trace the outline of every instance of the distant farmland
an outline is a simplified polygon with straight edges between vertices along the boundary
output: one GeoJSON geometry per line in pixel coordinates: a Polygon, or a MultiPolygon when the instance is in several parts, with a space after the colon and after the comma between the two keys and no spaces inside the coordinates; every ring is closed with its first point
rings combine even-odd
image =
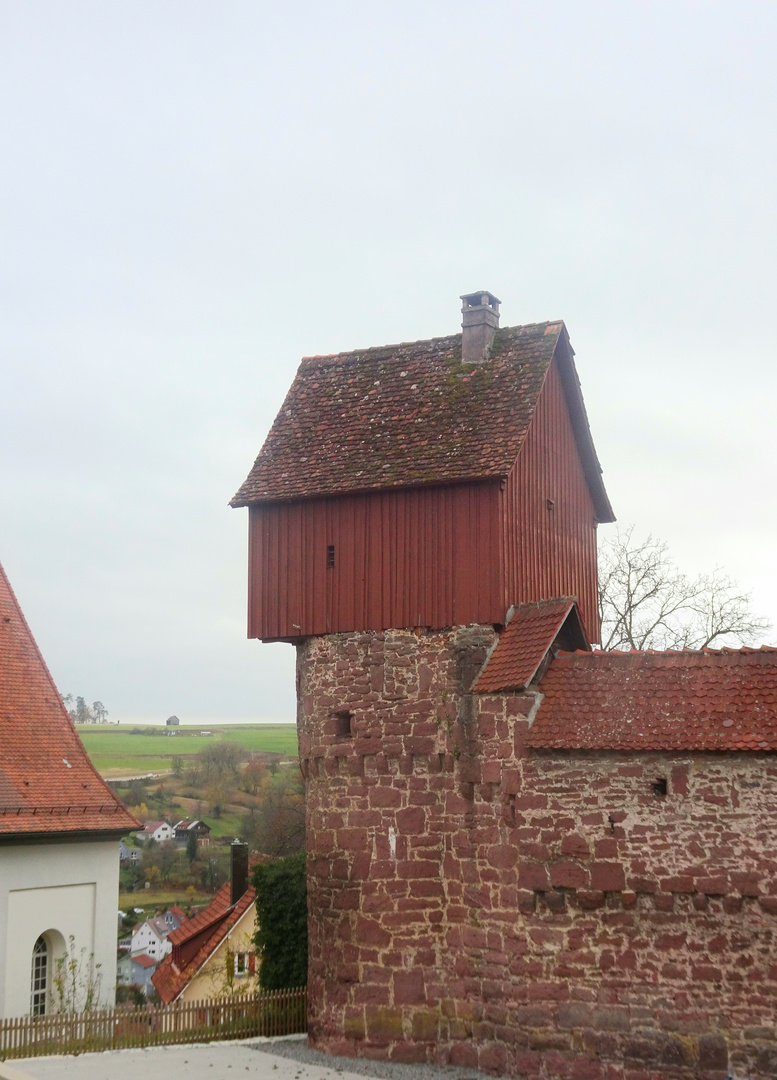
{"type": "Polygon", "coordinates": [[[142,726],[135,728],[109,724],[104,725],[84,724],[76,727],[90,759],[98,771],[106,777],[149,773],[166,772],[172,769],[172,757],[179,756],[185,760],[196,755],[206,746],[221,741],[237,744],[248,751],[277,754],[296,758],[298,753],[296,728],[295,724],[216,726],[210,729],[205,726],[180,726],[176,728],[142,726]],[[200,735],[199,731],[210,731],[209,735],[200,735]]]}

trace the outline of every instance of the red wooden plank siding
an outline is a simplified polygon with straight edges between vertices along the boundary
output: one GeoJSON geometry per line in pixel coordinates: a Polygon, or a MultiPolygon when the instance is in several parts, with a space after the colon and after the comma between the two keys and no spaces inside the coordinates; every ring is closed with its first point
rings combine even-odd
{"type": "Polygon", "coordinates": [[[420,626],[436,628],[473,622],[500,622],[504,616],[498,484],[491,482],[259,505],[250,510],[249,636],[268,639],[365,629],[420,626]],[[335,567],[327,568],[327,546],[335,546],[335,567]]]}
{"type": "Polygon", "coordinates": [[[521,452],[508,478],[503,497],[504,506],[503,529],[505,548],[505,605],[567,595],[577,596],[586,631],[593,642],[599,638],[595,514],[578,453],[561,382],[554,362],[550,368],[521,452]],[[548,498],[554,501],[554,509],[548,509],[548,498]]]}

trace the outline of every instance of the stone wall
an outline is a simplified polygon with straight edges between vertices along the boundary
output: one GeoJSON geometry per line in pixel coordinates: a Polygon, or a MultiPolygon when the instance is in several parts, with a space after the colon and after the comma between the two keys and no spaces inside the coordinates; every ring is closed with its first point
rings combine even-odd
{"type": "Polygon", "coordinates": [[[311,1037],[324,1050],[404,1061],[430,1060],[549,1080],[718,1080],[777,1077],[774,1009],[777,992],[777,860],[771,848],[777,825],[777,763],[766,754],[694,755],[527,752],[524,739],[540,698],[534,693],[474,697],[466,692],[496,637],[491,627],[465,627],[445,633],[361,633],[309,639],[298,648],[299,751],[307,781],[309,869],[311,1037]]]}

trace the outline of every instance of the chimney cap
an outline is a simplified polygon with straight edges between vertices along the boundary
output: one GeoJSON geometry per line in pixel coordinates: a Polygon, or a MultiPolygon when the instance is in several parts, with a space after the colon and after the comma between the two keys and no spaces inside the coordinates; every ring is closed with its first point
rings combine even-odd
{"type": "Polygon", "coordinates": [[[484,306],[492,307],[498,313],[501,301],[493,294],[486,290],[480,290],[469,294],[464,294],[460,296],[462,303],[462,311],[469,309],[484,306]]]}

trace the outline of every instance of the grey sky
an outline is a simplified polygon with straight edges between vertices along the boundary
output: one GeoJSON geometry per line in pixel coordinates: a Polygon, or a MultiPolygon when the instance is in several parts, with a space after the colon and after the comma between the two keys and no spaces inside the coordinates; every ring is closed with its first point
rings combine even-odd
{"type": "Polygon", "coordinates": [[[59,687],[106,703],[113,719],[294,718],[293,649],[245,641],[246,511],[229,510],[302,356],[451,333],[459,328],[458,294],[486,287],[502,298],[503,326],[562,317],[569,328],[607,487],[618,519],[667,539],[678,562],[693,572],[720,564],[753,590],[755,607],[770,618],[776,610],[774,459],[775,352],[768,313],[776,290],[775,7],[767,3],[611,2],[299,2],[0,0],[0,490],[0,556],[59,687]]]}

